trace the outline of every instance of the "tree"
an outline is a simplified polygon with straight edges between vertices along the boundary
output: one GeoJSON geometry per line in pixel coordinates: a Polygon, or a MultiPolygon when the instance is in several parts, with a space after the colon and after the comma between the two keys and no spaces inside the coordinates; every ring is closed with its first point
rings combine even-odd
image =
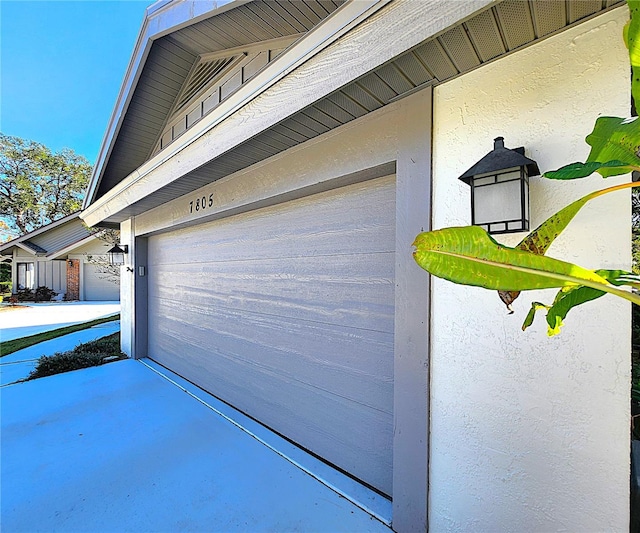
{"type": "Polygon", "coordinates": [[[0,217],[11,230],[24,234],[59,219],[80,209],[85,189],[88,183],[92,168],[87,159],[68,149],[55,153],[42,144],[10,136],[0,133],[0,217]]]}
{"type": "MultiPolygon", "coordinates": [[[[86,261],[94,266],[100,278],[119,285],[120,281],[120,266],[111,264],[105,254],[85,254],[86,261]]],[[[120,231],[115,229],[111,229],[93,228],[85,226],[88,231],[99,239],[108,244],[110,248],[119,243],[120,235],[120,231]]]]}

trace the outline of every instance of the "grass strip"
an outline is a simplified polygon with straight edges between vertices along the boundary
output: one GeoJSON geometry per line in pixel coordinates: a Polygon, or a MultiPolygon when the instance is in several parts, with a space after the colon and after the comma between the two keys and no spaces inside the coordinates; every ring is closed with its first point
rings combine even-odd
{"type": "Polygon", "coordinates": [[[64,327],[12,340],[0,342],[0,357],[45,341],[57,338],[61,336],[90,328],[96,325],[120,319],[120,314],[116,314],[111,316],[97,319],[87,322],[64,327]]]}

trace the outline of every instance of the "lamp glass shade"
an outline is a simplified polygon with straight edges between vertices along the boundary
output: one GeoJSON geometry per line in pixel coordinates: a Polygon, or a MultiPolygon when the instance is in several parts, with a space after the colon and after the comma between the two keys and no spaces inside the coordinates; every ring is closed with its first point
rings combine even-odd
{"type": "Polygon", "coordinates": [[[126,250],[123,250],[117,243],[114,247],[107,251],[108,258],[110,264],[116,266],[120,266],[125,264],[125,257],[126,250]]]}
{"type": "Polygon", "coordinates": [[[529,218],[528,209],[528,182],[524,168],[513,168],[490,175],[475,176],[471,181],[472,193],[472,224],[481,226],[490,233],[506,233],[528,230],[528,222],[529,218]]]}

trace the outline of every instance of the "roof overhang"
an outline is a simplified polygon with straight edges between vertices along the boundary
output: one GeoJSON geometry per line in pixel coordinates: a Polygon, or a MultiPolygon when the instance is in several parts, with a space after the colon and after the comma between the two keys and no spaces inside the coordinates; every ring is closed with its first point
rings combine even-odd
{"type": "Polygon", "coordinates": [[[35,255],[35,251],[20,243],[60,226],[77,218],[80,218],[80,212],[78,211],[64,217],[47,225],[41,227],[29,233],[23,235],[5,243],[0,246],[0,254],[14,246],[18,246],[23,249],[35,255]]]}
{"type": "Polygon", "coordinates": [[[179,29],[184,26],[221,13],[245,3],[250,0],[159,0],[147,8],[143,22],[117,98],[115,106],[106,129],[94,167],[94,171],[88,187],[83,208],[90,204],[94,197],[107,161],[121,125],[146,58],[154,40],[179,29]]]}
{"type": "Polygon", "coordinates": [[[312,103],[458,22],[491,5],[496,0],[470,0],[463,2],[421,1],[359,0],[346,3],[281,55],[262,72],[243,86],[212,113],[184,134],[180,140],[145,163],[97,201],[86,201],[82,217],[88,225],[95,226],[103,221],[120,222],[132,214],[123,210],[186,174],[290,116],[312,103]],[[236,126],[246,120],[239,114],[249,106],[262,107],[270,111],[253,117],[250,128],[236,126]],[[390,19],[403,26],[400,35],[389,30],[390,19]],[[323,61],[332,63],[330,76],[319,66],[323,61]],[[286,94],[286,106],[280,101],[282,94],[286,94]],[[369,54],[357,54],[362,49],[370,50],[369,54]],[[416,20],[422,20],[422,24],[409,24],[416,20]],[[297,79],[304,79],[305,83],[298,83],[297,79]],[[361,24],[358,31],[350,32],[361,24]],[[371,50],[373,39],[376,46],[371,50]],[[214,134],[217,141],[211,142],[214,134]]]}
{"type": "Polygon", "coordinates": [[[16,243],[16,247],[17,247],[25,251],[34,256],[36,256],[38,255],[35,250],[27,246],[22,242],[18,242],[20,243],[16,243]]]}
{"type": "Polygon", "coordinates": [[[393,1],[349,1],[312,30],[171,145],[140,166],[97,200],[88,202],[81,216],[90,226],[118,223],[251,165],[279,152],[264,150],[274,140],[267,135],[282,127],[293,128],[310,108],[334,103],[337,96],[353,101],[349,88],[362,90],[368,77],[389,84],[384,72],[402,70],[400,63],[410,55],[419,56],[427,47],[441,56],[442,75],[431,69],[431,80],[418,82],[411,88],[397,90],[398,94],[379,102],[380,107],[429,85],[447,81],[622,4],[619,0],[584,4],[558,3],[557,26],[547,21],[547,29],[537,34],[534,8],[525,2],[515,4],[515,8],[525,8],[527,15],[519,28],[519,17],[510,16],[514,26],[498,29],[500,17],[514,7],[514,1],[470,0],[463,2],[397,0],[393,1]],[[491,27],[502,51],[485,55],[469,42],[471,32],[491,27]],[[470,50],[471,57],[455,58],[455,48],[470,50]],[[528,32],[532,38],[522,37],[528,32]]]}
{"type": "Polygon", "coordinates": [[[45,259],[52,260],[57,259],[68,254],[73,252],[77,248],[89,243],[98,238],[97,234],[93,234],[84,238],[61,249],[47,255],[45,259]]]}

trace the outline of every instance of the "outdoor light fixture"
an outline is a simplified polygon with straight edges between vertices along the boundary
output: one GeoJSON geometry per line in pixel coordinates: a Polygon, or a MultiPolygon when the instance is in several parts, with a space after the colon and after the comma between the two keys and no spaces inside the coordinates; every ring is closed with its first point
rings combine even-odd
{"type": "Polygon", "coordinates": [[[128,253],[128,245],[120,245],[116,244],[109,250],[107,252],[110,264],[116,266],[120,266],[125,264],[125,260],[124,256],[128,253]]]}
{"type": "Polygon", "coordinates": [[[458,178],[471,186],[471,202],[472,224],[484,228],[489,234],[498,234],[529,231],[529,177],[540,175],[539,169],[536,162],[524,156],[524,146],[512,150],[504,147],[504,137],[497,137],[494,141],[494,149],[458,178]]]}

